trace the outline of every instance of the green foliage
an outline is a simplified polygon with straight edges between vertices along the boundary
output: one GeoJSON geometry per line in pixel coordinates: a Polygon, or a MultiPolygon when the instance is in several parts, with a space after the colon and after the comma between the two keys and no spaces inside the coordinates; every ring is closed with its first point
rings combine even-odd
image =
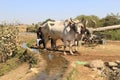
{"type": "Polygon", "coordinates": [[[1,25],[0,26],[0,62],[6,62],[4,63],[0,63],[0,76],[1,76],[5,74],[11,70],[16,68],[20,64],[18,58],[14,55],[18,54],[18,35],[19,29],[18,31],[17,27],[15,27],[11,25],[12,26],[6,25],[7,26],[1,25]]]}
{"type": "Polygon", "coordinates": [[[28,25],[27,29],[25,30],[28,32],[36,32],[37,30],[37,25],[28,25]]]}
{"type": "Polygon", "coordinates": [[[107,34],[111,35],[111,38],[107,38],[107,39],[114,40],[120,40],[120,30],[109,30],[111,31],[100,32],[103,34],[107,34]]]}
{"type": "Polygon", "coordinates": [[[99,25],[104,27],[105,26],[117,25],[120,24],[120,17],[118,13],[116,14],[110,13],[112,14],[108,14],[105,18],[100,19],[100,24],[102,25],[99,25]]]}
{"type": "Polygon", "coordinates": [[[20,55],[23,54],[25,50],[26,49],[21,48],[23,47],[18,47],[18,55],[17,53],[16,57],[22,56],[20,55]]]}
{"type": "Polygon", "coordinates": [[[28,47],[32,47],[34,43],[35,45],[36,41],[35,39],[33,40],[28,41],[27,46],[28,47]]]}
{"type": "Polygon", "coordinates": [[[98,17],[94,15],[89,16],[83,15],[79,15],[81,16],[78,16],[74,19],[77,19],[81,21],[85,26],[90,27],[97,27],[99,24],[99,18],[98,17]],[[85,23],[88,22],[87,24],[85,23]]]}
{"type": "Polygon", "coordinates": [[[18,27],[10,26],[4,26],[0,27],[0,62],[4,62],[9,58],[7,57],[11,57],[17,54],[18,42],[17,38],[18,36],[18,32],[19,32],[17,28],[18,27]]]}
{"type": "Polygon", "coordinates": [[[105,17],[106,18],[101,19],[102,24],[103,22],[102,26],[107,26],[120,24],[120,20],[114,17],[114,16],[109,15],[105,17]]]}
{"type": "Polygon", "coordinates": [[[30,68],[31,67],[34,65],[38,64],[39,60],[40,59],[36,58],[35,54],[32,52],[26,49],[19,57],[20,61],[22,62],[26,62],[30,64],[30,68]]]}
{"type": "Polygon", "coordinates": [[[86,22],[87,20],[88,22],[89,23],[85,26],[89,27],[93,27],[93,28],[96,27],[103,27],[107,26],[120,24],[120,17],[118,13],[116,14],[110,13],[112,14],[108,14],[105,18],[100,19],[100,18],[94,15],[87,16],[85,15],[81,15],[76,17],[75,19],[77,19],[81,21],[81,23],[82,21],[84,25],[86,22]],[[96,25],[92,22],[93,19],[96,23],[96,25]],[[95,26],[94,26],[94,25],[95,25],[95,26]]]}

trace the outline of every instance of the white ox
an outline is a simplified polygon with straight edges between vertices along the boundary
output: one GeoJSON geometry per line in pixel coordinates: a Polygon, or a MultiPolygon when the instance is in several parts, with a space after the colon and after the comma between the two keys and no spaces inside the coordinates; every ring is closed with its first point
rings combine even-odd
{"type": "MultiPolygon", "coordinates": [[[[82,33],[80,33],[81,31],[81,26],[83,26],[83,24],[78,22],[79,23],[75,23],[74,26],[71,27],[69,24],[69,22],[59,21],[51,22],[53,21],[49,21],[42,26],[42,31],[44,35],[45,39],[45,43],[47,43],[48,39],[48,35],[49,36],[54,40],[56,41],[58,39],[62,39],[64,43],[64,54],[66,54],[66,44],[67,46],[66,42],[69,41],[69,48],[70,54],[73,54],[72,49],[72,47],[74,43],[77,38],[77,35],[82,33]]],[[[77,43],[76,45],[76,52],[77,50],[77,43]]]]}

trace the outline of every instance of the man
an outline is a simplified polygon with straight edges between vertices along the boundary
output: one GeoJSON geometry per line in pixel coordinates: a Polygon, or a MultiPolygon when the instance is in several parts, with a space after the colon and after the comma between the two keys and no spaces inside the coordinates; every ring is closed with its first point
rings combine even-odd
{"type": "Polygon", "coordinates": [[[43,44],[43,47],[46,48],[45,43],[44,35],[43,34],[41,30],[43,28],[39,27],[37,31],[37,45],[39,48],[40,44],[43,44]]]}

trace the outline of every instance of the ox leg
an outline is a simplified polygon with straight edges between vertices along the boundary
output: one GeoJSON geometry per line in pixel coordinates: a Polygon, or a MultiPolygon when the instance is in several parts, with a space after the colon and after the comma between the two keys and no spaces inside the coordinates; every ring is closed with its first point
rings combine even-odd
{"type": "Polygon", "coordinates": [[[51,38],[51,46],[53,50],[57,50],[56,42],[57,41],[51,38]]]}
{"type": "Polygon", "coordinates": [[[79,46],[82,46],[83,40],[83,38],[86,36],[83,34],[82,33],[81,38],[78,42],[79,46]]]}
{"type": "Polygon", "coordinates": [[[78,41],[75,41],[75,52],[78,51],[78,41]]]}
{"type": "Polygon", "coordinates": [[[44,38],[43,41],[42,41],[44,49],[46,49],[46,43],[44,38]]]}
{"type": "Polygon", "coordinates": [[[66,52],[66,41],[64,41],[64,55],[68,54],[66,52]]]}
{"type": "Polygon", "coordinates": [[[47,48],[47,43],[49,39],[47,38],[48,37],[44,38],[44,44],[43,44],[45,51],[47,48]]]}
{"type": "Polygon", "coordinates": [[[71,55],[72,54],[73,56],[72,48],[74,41],[70,41],[69,46],[69,50],[71,55]]]}
{"type": "Polygon", "coordinates": [[[54,50],[59,50],[57,48],[56,41],[58,40],[55,40],[54,43],[54,50]]]}

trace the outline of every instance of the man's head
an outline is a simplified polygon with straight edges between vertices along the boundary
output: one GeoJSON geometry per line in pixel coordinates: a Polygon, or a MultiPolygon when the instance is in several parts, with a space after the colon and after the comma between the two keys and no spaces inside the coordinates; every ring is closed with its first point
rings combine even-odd
{"type": "Polygon", "coordinates": [[[38,30],[41,30],[42,27],[39,27],[38,30]]]}

